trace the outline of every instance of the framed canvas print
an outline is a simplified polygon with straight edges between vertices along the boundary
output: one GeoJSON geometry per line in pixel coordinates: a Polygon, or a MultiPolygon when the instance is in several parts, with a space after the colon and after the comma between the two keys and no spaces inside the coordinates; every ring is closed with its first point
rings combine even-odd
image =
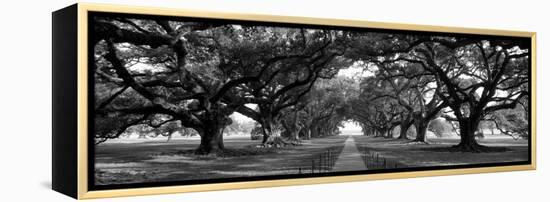
{"type": "Polygon", "coordinates": [[[77,199],[290,185],[507,171],[535,169],[535,32],[446,27],[298,17],[242,14],[93,4],[76,4],[53,13],[53,189],[77,199]]]}

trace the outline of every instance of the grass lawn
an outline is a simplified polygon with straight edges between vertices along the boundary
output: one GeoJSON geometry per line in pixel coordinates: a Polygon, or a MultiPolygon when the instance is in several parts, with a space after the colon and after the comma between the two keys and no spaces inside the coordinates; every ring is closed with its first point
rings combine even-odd
{"type": "Polygon", "coordinates": [[[107,143],[96,146],[95,157],[95,172],[96,184],[122,184],[129,183],[178,181],[198,179],[203,179],[290,174],[298,174],[299,167],[304,172],[310,172],[312,158],[317,159],[319,155],[330,149],[334,155],[338,155],[342,149],[346,136],[338,136],[308,140],[304,140],[301,146],[292,146],[280,148],[255,148],[261,140],[252,140],[248,137],[233,137],[229,136],[223,140],[228,152],[221,154],[215,154],[204,156],[193,155],[192,150],[198,146],[199,140],[195,138],[185,139],[176,139],[169,142],[157,141],[130,143],[107,143]]]}
{"type": "Polygon", "coordinates": [[[364,157],[365,151],[372,162],[372,156],[379,155],[387,160],[389,165],[388,168],[393,168],[397,163],[397,167],[419,167],[432,166],[453,165],[476,164],[482,163],[511,162],[524,161],[528,160],[528,144],[527,140],[515,140],[507,138],[488,138],[477,141],[482,145],[496,147],[504,147],[507,151],[502,152],[480,153],[458,152],[450,152],[445,149],[459,143],[459,139],[449,139],[437,138],[429,139],[430,144],[410,144],[410,140],[387,139],[382,137],[354,136],[358,148],[364,157]]]}

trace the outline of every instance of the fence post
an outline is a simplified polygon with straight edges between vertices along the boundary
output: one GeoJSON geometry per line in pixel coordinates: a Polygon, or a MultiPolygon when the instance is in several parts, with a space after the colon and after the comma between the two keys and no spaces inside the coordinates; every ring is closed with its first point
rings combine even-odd
{"type": "Polygon", "coordinates": [[[328,150],[325,154],[325,171],[328,171],[329,163],[329,154],[328,150]]]}
{"type": "Polygon", "coordinates": [[[327,169],[327,154],[328,154],[327,152],[323,152],[323,171],[326,171],[327,169]]]}
{"type": "Polygon", "coordinates": [[[312,161],[311,167],[311,171],[313,175],[315,167],[314,161],[313,158],[312,160],[311,163],[312,161]]]}
{"type": "Polygon", "coordinates": [[[320,156],[319,154],[319,173],[323,171],[322,169],[323,167],[323,156],[322,152],[320,156]]]}
{"type": "Polygon", "coordinates": [[[328,167],[329,165],[328,170],[330,171],[332,167],[332,154],[330,149],[329,148],[328,153],[329,164],[328,167]]]}
{"type": "Polygon", "coordinates": [[[323,163],[324,165],[323,170],[326,171],[327,169],[327,165],[328,165],[327,161],[328,162],[327,158],[328,156],[328,152],[324,152],[323,155],[323,163]]]}
{"type": "Polygon", "coordinates": [[[330,160],[331,158],[330,167],[331,172],[333,168],[333,167],[335,163],[335,157],[333,156],[335,156],[332,152],[331,150],[330,155],[330,160]]]}
{"type": "Polygon", "coordinates": [[[364,156],[365,168],[368,168],[368,154],[366,149],[365,148],[364,156]]]}
{"type": "Polygon", "coordinates": [[[326,155],[326,170],[328,173],[330,166],[330,154],[329,150],[327,150],[326,155]]]}

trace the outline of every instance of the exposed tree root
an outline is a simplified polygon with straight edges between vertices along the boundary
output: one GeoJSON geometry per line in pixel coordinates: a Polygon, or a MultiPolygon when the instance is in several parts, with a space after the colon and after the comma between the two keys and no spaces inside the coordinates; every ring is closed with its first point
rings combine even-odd
{"type": "Polygon", "coordinates": [[[271,149],[257,148],[251,145],[241,148],[234,148],[216,149],[207,154],[203,153],[197,153],[197,149],[192,149],[166,152],[162,152],[157,155],[170,155],[187,156],[199,160],[208,160],[222,158],[238,157],[245,156],[251,156],[269,154],[277,151],[271,149]]]}
{"type": "Polygon", "coordinates": [[[225,149],[216,148],[212,148],[209,150],[208,150],[200,147],[194,150],[194,152],[195,155],[205,155],[214,154],[223,153],[225,149]]]}
{"type": "Polygon", "coordinates": [[[482,153],[500,152],[504,152],[509,150],[509,149],[502,147],[490,147],[478,144],[460,144],[450,147],[449,150],[451,152],[463,152],[482,153]]]}
{"type": "Polygon", "coordinates": [[[268,139],[265,143],[260,145],[259,147],[266,147],[264,148],[277,147],[275,148],[290,146],[297,146],[301,145],[301,141],[299,140],[295,140],[285,139],[279,136],[272,136],[268,138],[268,139]]]}
{"type": "Polygon", "coordinates": [[[405,144],[409,145],[429,145],[430,143],[426,141],[418,140],[413,140],[407,143],[405,144]]]}

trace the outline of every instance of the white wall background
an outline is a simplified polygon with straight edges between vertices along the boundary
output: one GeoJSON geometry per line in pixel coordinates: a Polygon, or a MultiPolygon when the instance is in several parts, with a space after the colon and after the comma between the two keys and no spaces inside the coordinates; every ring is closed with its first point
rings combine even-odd
{"type": "MultiPolygon", "coordinates": [[[[361,182],[227,191],[104,199],[99,201],[299,201],[417,201],[522,201],[547,198],[550,179],[550,167],[548,159],[550,144],[546,131],[550,130],[547,104],[550,100],[545,88],[550,86],[549,71],[546,67],[550,42],[549,11],[543,1],[528,0],[516,1],[483,1],[477,0],[433,1],[382,0],[368,1],[338,0],[324,1],[270,0],[269,1],[237,0],[228,1],[198,0],[190,1],[180,0],[98,1],[94,2],[237,12],[367,20],[375,21],[488,28],[533,31],[538,32],[538,115],[538,171],[484,174],[361,182]]],[[[0,201],[69,201],[69,198],[50,190],[51,156],[51,12],[75,2],[62,0],[50,1],[17,1],[3,1],[0,14],[0,59],[0,127],[0,201]]]]}

